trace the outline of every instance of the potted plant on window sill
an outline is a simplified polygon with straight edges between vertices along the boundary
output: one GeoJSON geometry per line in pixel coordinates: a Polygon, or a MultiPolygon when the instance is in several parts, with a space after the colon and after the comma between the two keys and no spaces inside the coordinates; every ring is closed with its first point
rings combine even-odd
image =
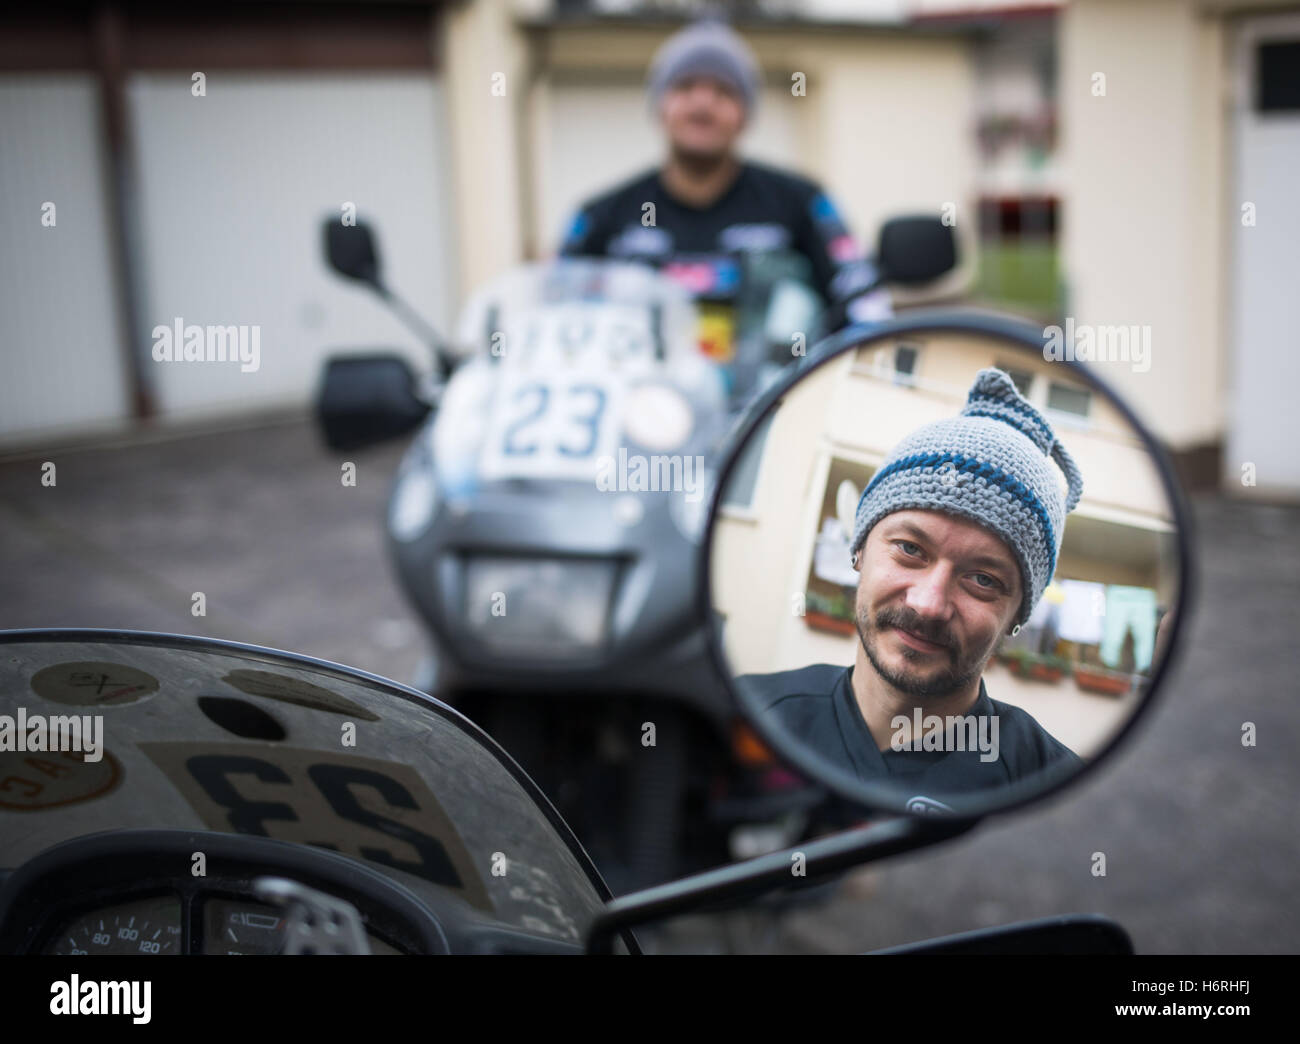
{"type": "Polygon", "coordinates": [[[850,606],[847,599],[841,596],[829,598],[809,592],[806,597],[804,620],[808,628],[851,637],[856,631],[856,623],[850,606]]]}
{"type": "Polygon", "coordinates": [[[1132,688],[1133,680],[1132,675],[1097,666],[1081,664],[1075,667],[1074,676],[1077,686],[1083,691],[1106,695],[1119,696],[1126,694],[1132,688]]]}
{"type": "Polygon", "coordinates": [[[1012,674],[1019,677],[1024,677],[1028,675],[1027,660],[1033,655],[1028,649],[1012,647],[1014,648],[1004,648],[997,654],[999,661],[1003,663],[1012,674]]]}
{"type": "Polygon", "coordinates": [[[1059,682],[1065,675],[1071,673],[1072,665],[1070,661],[1061,657],[1053,655],[1035,656],[1029,663],[1029,677],[1037,680],[1049,682],[1054,684],[1059,682]]]}

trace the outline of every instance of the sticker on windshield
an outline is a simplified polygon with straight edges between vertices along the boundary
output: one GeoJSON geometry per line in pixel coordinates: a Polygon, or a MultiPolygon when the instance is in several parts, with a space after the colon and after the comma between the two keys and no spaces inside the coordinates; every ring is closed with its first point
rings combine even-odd
{"type": "Polygon", "coordinates": [[[36,695],[44,699],[67,705],[103,707],[134,703],[158,691],[159,683],[156,678],[133,667],[107,662],[71,662],[51,665],[40,670],[31,679],[31,688],[36,695]]]}
{"type": "Polygon", "coordinates": [[[380,716],[353,702],[328,690],[294,677],[259,670],[235,669],[225,675],[222,680],[247,694],[368,721],[380,721],[380,716]]]}
{"type": "Polygon", "coordinates": [[[494,911],[464,841],[422,778],[408,766],[394,762],[264,744],[162,742],[139,744],[139,749],[158,766],[210,829],[266,837],[326,848],[360,861],[405,872],[453,891],[480,910],[494,911]]]}
{"type": "Polygon", "coordinates": [[[86,761],[82,752],[74,751],[36,753],[11,751],[0,753],[0,809],[26,812],[66,806],[90,800],[108,793],[122,780],[122,767],[106,749],[99,761],[86,761]]]}
{"type": "Polygon", "coordinates": [[[710,306],[706,304],[699,307],[698,334],[700,351],[707,358],[718,363],[728,363],[733,360],[735,353],[735,327],[734,310],[726,306],[710,306]]]}

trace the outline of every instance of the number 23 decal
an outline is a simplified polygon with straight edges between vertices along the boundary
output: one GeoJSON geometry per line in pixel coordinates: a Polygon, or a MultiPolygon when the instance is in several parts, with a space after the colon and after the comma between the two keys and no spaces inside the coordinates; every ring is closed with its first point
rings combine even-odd
{"type": "Polygon", "coordinates": [[[502,451],[505,456],[533,456],[541,449],[541,432],[548,426],[543,420],[549,408],[563,412],[561,422],[565,427],[564,433],[555,435],[553,450],[561,456],[576,458],[588,456],[597,448],[600,425],[607,403],[606,390],[594,384],[576,384],[561,388],[535,382],[515,389],[511,403],[512,420],[505,430],[502,451]]]}

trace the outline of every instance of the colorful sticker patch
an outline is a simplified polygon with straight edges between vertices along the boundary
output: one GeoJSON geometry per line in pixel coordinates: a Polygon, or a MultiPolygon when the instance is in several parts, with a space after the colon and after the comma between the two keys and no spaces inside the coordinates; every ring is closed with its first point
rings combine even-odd
{"type": "Polygon", "coordinates": [[[833,260],[839,264],[843,264],[862,259],[863,255],[855,239],[850,235],[843,235],[833,238],[828,245],[828,252],[833,260]]]}
{"type": "Polygon", "coordinates": [[[735,323],[733,310],[729,308],[710,308],[701,305],[697,325],[699,348],[704,356],[715,362],[728,364],[733,358],[735,353],[734,334],[735,323]]]}
{"type": "Polygon", "coordinates": [[[734,259],[723,257],[695,257],[684,255],[663,266],[662,272],[695,296],[723,297],[732,295],[738,290],[740,283],[740,268],[734,259]]]}

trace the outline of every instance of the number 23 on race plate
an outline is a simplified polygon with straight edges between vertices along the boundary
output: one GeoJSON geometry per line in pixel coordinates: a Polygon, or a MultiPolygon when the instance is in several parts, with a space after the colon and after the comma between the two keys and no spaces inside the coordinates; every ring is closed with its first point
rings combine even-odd
{"type": "Polygon", "coordinates": [[[591,367],[564,368],[546,373],[529,366],[522,371],[506,369],[496,395],[480,461],[482,479],[523,478],[563,479],[594,482],[600,457],[615,455],[619,426],[621,382],[591,367]]]}

